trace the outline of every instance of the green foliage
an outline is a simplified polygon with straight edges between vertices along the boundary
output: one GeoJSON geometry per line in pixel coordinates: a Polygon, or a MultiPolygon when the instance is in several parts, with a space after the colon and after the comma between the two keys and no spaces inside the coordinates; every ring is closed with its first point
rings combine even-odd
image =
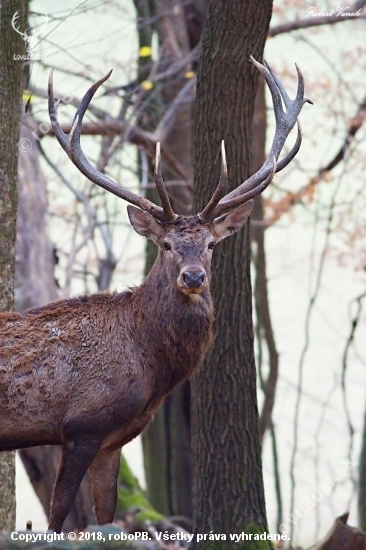
{"type": "MultiPolygon", "coordinates": [[[[257,540],[253,541],[246,541],[242,543],[242,548],[246,550],[272,550],[273,548],[271,541],[260,540],[260,541],[257,540]]],[[[252,523],[246,526],[245,532],[249,534],[258,535],[264,534],[265,530],[262,525],[252,523]]]]}
{"type": "Polygon", "coordinates": [[[122,454],[118,482],[118,495],[117,512],[126,512],[138,509],[138,511],[135,516],[136,520],[141,521],[147,521],[145,520],[156,521],[160,520],[164,517],[153,508],[139,484],[137,480],[133,475],[125,459],[122,454]]]}

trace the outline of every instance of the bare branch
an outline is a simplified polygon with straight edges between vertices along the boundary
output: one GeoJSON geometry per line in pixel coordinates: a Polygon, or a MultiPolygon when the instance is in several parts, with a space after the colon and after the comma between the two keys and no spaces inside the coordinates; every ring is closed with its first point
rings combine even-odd
{"type": "Polygon", "coordinates": [[[179,109],[182,105],[192,101],[195,99],[195,90],[196,78],[192,77],[180,91],[174,100],[170,105],[168,109],[159,123],[156,129],[153,134],[154,139],[157,141],[164,141],[164,140],[172,127],[175,121],[179,109]]]}
{"type": "Polygon", "coordinates": [[[99,219],[97,210],[92,205],[86,194],[80,191],[65,177],[63,173],[53,161],[48,156],[42,147],[38,142],[38,146],[42,155],[45,160],[61,180],[75,196],[78,202],[83,204],[87,217],[93,219],[95,224],[100,230],[102,237],[108,256],[115,258],[113,253],[110,233],[106,230],[103,222],[99,219]]]}
{"type": "MultiPolygon", "coordinates": [[[[128,138],[124,140],[143,147],[152,153],[154,150],[156,143],[155,136],[149,132],[144,131],[137,127],[131,125],[127,122],[112,118],[100,121],[84,123],[81,128],[81,135],[92,135],[96,136],[101,135],[120,136],[125,134],[128,138]]],[[[72,128],[72,123],[67,123],[65,124],[61,124],[61,129],[65,134],[69,134],[72,128]]],[[[40,138],[47,136],[54,135],[54,131],[52,127],[49,130],[39,135],[40,138]]]]}
{"type": "Polygon", "coordinates": [[[356,114],[351,120],[347,130],[346,136],[342,145],[331,161],[328,162],[327,165],[319,169],[316,175],[305,185],[301,189],[295,193],[288,192],[285,197],[273,205],[272,206],[274,212],[270,218],[266,222],[267,226],[273,225],[279,218],[290,210],[294,205],[299,203],[311,191],[315,188],[317,184],[324,180],[332,169],[338,165],[345,157],[358,131],[362,126],[366,119],[366,96],[359,106],[356,114]]]}

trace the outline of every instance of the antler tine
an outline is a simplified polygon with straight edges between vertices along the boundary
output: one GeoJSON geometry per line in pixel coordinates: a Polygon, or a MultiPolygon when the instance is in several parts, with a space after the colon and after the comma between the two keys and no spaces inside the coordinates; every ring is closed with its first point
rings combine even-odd
{"type": "Polygon", "coordinates": [[[264,67],[252,58],[252,61],[264,77],[271,93],[272,97],[276,122],[276,129],[270,153],[274,155],[277,160],[285,142],[289,134],[296,122],[299,114],[306,100],[303,98],[304,86],[303,75],[296,66],[298,77],[298,86],[296,98],[291,100],[277,76],[274,76],[274,71],[266,64],[268,68],[264,67]],[[286,107],[286,113],[282,107],[282,98],[286,107]]]}
{"type": "Polygon", "coordinates": [[[226,192],[228,184],[228,175],[226,159],[226,155],[224,141],[223,139],[221,142],[221,171],[220,175],[219,182],[212,197],[207,205],[204,209],[199,215],[200,218],[208,220],[213,219],[212,216],[218,203],[224,196],[226,192]]]}
{"type": "Polygon", "coordinates": [[[49,75],[48,84],[48,107],[50,120],[56,137],[60,144],[68,155],[68,140],[67,135],[63,131],[59,123],[58,118],[58,112],[59,100],[55,101],[54,102],[53,84],[53,78],[54,68],[52,68],[49,75]]]}
{"type": "Polygon", "coordinates": [[[298,132],[296,141],[293,147],[290,152],[286,155],[286,157],[279,162],[277,164],[276,169],[276,173],[280,171],[289,164],[291,160],[295,157],[300,148],[302,141],[302,136],[301,125],[299,120],[297,120],[297,122],[298,132]]]}
{"type": "MultiPolygon", "coordinates": [[[[268,170],[271,170],[272,166],[271,160],[271,156],[269,156],[263,166],[254,174],[247,180],[237,188],[228,194],[224,199],[226,201],[233,198],[240,196],[244,193],[246,193],[257,187],[258,183],[262,182],[268,173],[268,170]]],[[[298,132],[296,141],[291,151],[287,154],[285,158],[278,162],[276,165],[275,173],[277,173],[287,166],[290,162],[296,155],[300,148],[302,141],[302,137],[300,121],[297,119],[298,132]]]]}
{"type": "Polygon", "coordinates": [[[302,138],[301,127],[297,118],[305,102],[312,102],[304,97],[304,80],[301,72],[297,65],[298,83],[296,98],[292,101],[283,86],[268,63],[263,66],[251,57],[251,60],[264,78],[270,90],[272,98],[276,123],[276,127],[275,134],[267,160],[259,170],[237,188],[229,193],[223,198],[219,202],[210,215],[214,217],[220,216],[237,207],[259,194],[268,186],[275,173],[287,166],[297,153],[300,147],[302,138]],[[298,124],[298,132],[296,141],[290,152],[286,156],[282,161],[278,162],[277,161],[286,140],[289,134],[296,123],[298,124]],[[286,108],[284,112],[282,101],[286,108]]]}
{"type": "Polygon", "coordinates": [[[170,220],[166,213],[163,209],[145,198],[137,195],[124,188],[93,167],[85,156],[81,148],[80,141],[82,120],[90,102],[100,85],[108,79],[112,71],[94,83],[88,90],[81,101],[74,118],[72,128],[69,135],[64,133],[59,123],[57,112],[59,101],[55,102],[53,94],[53,69],[50,74],[48,86],[48,96],[49,114],[56,138],[71,160],[79,170],[82,173],[91,181],[115,195],[151,214],[158,220],[162,222],[170,220]]]}
{"type": "Polygon", "coordinates": [[[308,98],[304,97],[304,78],[301,70],[297,64],[295,63],[296,70],[298,75],[298,87],[297,92],[296,99],[300,101],[302,98],[303,104],[308,103],[312,105],[313,105],[313,101],[312,101],[308,98]]]}
{"type": "MultiPolygon", "coordinates": [[[[289,108],[291,104],[291,100],[287,92],[275,73],[272,68],[266,60],[262,60],[264,65],[268,70],[270,74],[276,85],[276,86],[280,93],[285,105],[287,110],[289,108]]],[[[296,63],[295,66],[297,67],[296,63]]]]}
{"type": "Polygon", "coordinates": [[[92,84],[83,97],[77,110],[74,118],[74,122],[77,117],[79,118],[79,125],[81,126],[83,118],[88,107],[92,99],[96,92],[103,83],[109,78],[113,71],[112,68],[107,74],[96,81],[92,84]]]}
{"type": "Polygon", "coordinates": [[[256,61],[251,55],[250,57],[251,61],[262,75],[266,82],[271,93],[276,123],[280,120],[280,115],[284,113],[282,105],[282,97],[274,79],[269,69],[265,66],[256,61]]]}
{"type": "Polygon", "coordinates": [[[172,209],[168,194],[164,184],[161,168],[161,166],[160,141],[156,145],[155,170],[155,183],[162,205],[164,212],[166,215],[167,219],[174,220],[178,217],[177,216],[172,209]]]}
{"type": "Polygon", "coordinates": [[[259,185],[256,185],[249,189],[245,192],[229,200],[224,199],[218,203],[214,213],[214,218],[218,218],[237,208],[255,197],[266,189],[271,182],[276,172],[276,160],[274,156],[267,158],[267,165],[271,164],[270,165],[270,169],[267,175],[264,179],[262,178],[259,185]]]}
{"type": "MultiPolygon", "coordinates": [[[[54,101],[53,84],[53,77],[54,69],[52,68],[49,75],[48,84],[48,102],[49,114],[55,135],[62,147],[70,158],[69,136],[63,132],[58,120],[58,107],[61,100],[54,101]]],[[[80,104],[74,117],[73,128],[77,119],[81,127],[82,120],[87,108],[89,105],[92,98],[95,94],[100,85],[108,79],[112,72],[112,69],[108,74],[95,82],[88,90],[84,96],[80,104]]]]}

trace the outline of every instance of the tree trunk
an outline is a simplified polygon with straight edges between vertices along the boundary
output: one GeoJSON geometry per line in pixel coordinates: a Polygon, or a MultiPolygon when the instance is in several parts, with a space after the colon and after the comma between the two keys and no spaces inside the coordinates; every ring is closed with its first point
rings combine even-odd
{"type": "MultiPolygon", "coordinates": [[[[257,535],[267,530],[258,423],[251,300],[249,225],[245,225],[243,230],[217,247],[214,255],[212,291],[217,313],[215,343],[192,385],[192,429],[194,473],[194,515],[195,533],[238,534],[243,533],[257,535]]],[[[229,178],[232,188],[249,176],[252,124],[257,75],[249,60],[249,54],[261,60],[273,4],[268,0],[261,3],[230,0],[212,0],[210,7],[203,40],[197,86],[195,156],[195,210],[199,211],[208,202],[219,176],[219,147],[221,139],[225,139],[227,154],[229,178]]],[[[267,541],[237,542],[226,540],[224,548],[266,549],[272,547],[267,541]]],[[[207,540],[192,544],[192,548],[222,548],[222,542],[207,540]]]]}
{"type": "MultiPolygon", "coordinates": [[[[174,390],[157,412],[153,421],[142,436],[147,491],[153,505],[164,515],[184,515],[192,518],[190,430],[190,383],[186,382],[174,390]]],[[[200,40],[204,16],[201,11],[204,7],[205,2],[201,2],[200,10],[195,6],[199,2],[191,1],[178,5],[176,0],[164,0],[155,3],[153,12],[149,11],[146,0],[135,0],[140,16],[152,20],[156,19],[160,46],[159,71],[163,72],[174,64],[184,59],[200,40]]],[[[180,214],[187,215],[191,213],[192,201],[192,188],[190,184],[193,178],[192,143],[193,110],[192,103],[188,102],[180,106],[175,122],[168,132],[163,142],[162,167],[165,181],[182,180],[183,175],[186,185],[167,187],[174,211],[180,214]]],[[[163,81],[159,89],[160,108],[168,109],[191,77],[192,66],[190,62],[176,75],[163,81]]],[[[157,249],[154,243],[148,242],[146,246],[147,252],[145,270],[146,275],[155,261],[157,249]]],[[[147,35],[147,25],[139,25],[140,48],[146,45],[150,46],[152,37],[147,35]]],[[[149,191],[149,198],[154,201],[159,200],[156,192],[149,191]]],[[[150,130],[157,125],[150,116],[150,130]]],[[[142,71],[147,63],[140,63],[140,80],[142,71]]],[[[151,114],[156,117],[156,107],[151,114]]]]}
{"type": "MultiPolygon", "coordinates": [[[[18,150],[23,74],[23,61],[14,61],[13,55],[25,55],[25,45],[20,36],[12,28],[11,23],[14,12],[19,11],[18,25],[25,29],[27,20],[27,2],[19,0],[14,1],[4,0],[0,4],[0,148],[1,152],[0,163],[0,310],[12,310],[14,303],[15,241],[16,235],[17,183],[17,172],[18,150]]],[[[7,452],[0,454],[0,529],[11,530],[15,528],[15,480],[14,453],[7,452]]]]}
{"type": "MultiPolygon", "coordinates": [[[[20,135],[30,145],[29,152],[20,154],[19,163],[19,184],[16,251],[16,268],[15,281],[16,309],[21,312],[28,308],[45,304],[58,298],[57,286],[54,277],[54,262],[52,244],[50,240],[47,224],[47,185],[46,180],[40,168],[39,158],[40,154],[35,137],[31,133],[32,129],[36,127],[36,122],[30,114],[24,117],[20,135]]],[[[19,451],[23,464],[47,517],[50,511],[50,502],[62,448],[58,446],[41,446],[24,449],[19,451]]],[[[89,524],[95,522],[90,484],[87,475],[85,475],[72,508],[64,523],[64,531],[70,531],[77,529],[83,529],[89,524]]]]}
{"type": "Polygon", "coordinates": [[[15,296],[16,311],[22,312],[29,308],[39,306],[58,299],[57,285],[54,276],[54,261],[52,244],[50,240],[47,221],[47,185],[45,177],[41,170],[39,160],[40,155],[36,139],[30,132],[38,125],[30,114],[23,116],[21,131],[21,139],[28,141],[30,147],[29,151],[20,155],[18,166],[18,175],[19,179],[18,192],[17,232],[16,247],[15,296]]]}

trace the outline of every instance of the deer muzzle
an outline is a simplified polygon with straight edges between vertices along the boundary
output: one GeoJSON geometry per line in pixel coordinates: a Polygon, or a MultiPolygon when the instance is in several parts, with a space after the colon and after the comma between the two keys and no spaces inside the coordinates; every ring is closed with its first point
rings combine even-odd
{"type": "Polygon", "coordinates": [[[189,266],[185,266],[181,271],[179,276],[177,280],[178,286],[184,294],[199,294],[206,288],[207,284],[207,276],[205,270],[201,267],[189,266]]]}

